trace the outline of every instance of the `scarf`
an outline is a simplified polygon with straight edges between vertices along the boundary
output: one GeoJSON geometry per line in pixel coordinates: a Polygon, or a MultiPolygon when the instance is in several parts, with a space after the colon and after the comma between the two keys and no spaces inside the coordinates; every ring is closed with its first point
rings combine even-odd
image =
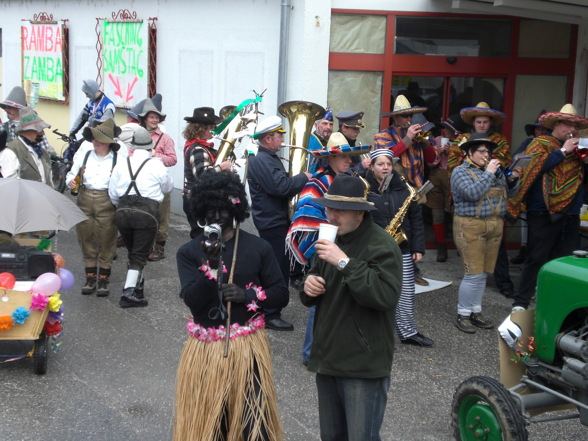
{"type": "Polygon", "coordinates": [[[40,144],[34,142],[24,137],[20,137],[25,143],[27,145],[31,147],[40,159],[43,155],[43,150],[40,144]]]}

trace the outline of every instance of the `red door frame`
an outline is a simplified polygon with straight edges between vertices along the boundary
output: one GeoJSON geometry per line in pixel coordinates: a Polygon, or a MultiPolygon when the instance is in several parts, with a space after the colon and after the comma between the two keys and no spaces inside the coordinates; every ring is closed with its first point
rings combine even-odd
{"type": "MultiPolygon", "coordinates": [[[[567,102],[572,102],[578,26],[573,24],[570,42],[570,57],[566,59],[538,58],[518,58],[518,43],[521,18],[508,16],[492,16],[492,18],[505,18],[513,20],[511,51],[511,56],[502,58],[488,57],[458,57],[454,64],[448,64],[446,56],[394,55],[395,16],[448,17],[473,18],[488,18],[484,15],[385,11],[333,9],[331,14],[387,15],[385,54],[369,54],[329,53],[329,70],[383,71],[383,84],[382,97],[391,96],[393,75],[443,76],[456,77],[462,76],[475,77],[497,77],[505,79],[504,100],[504,112],[513,115],[516,76],[525,74],[564,75],[568,77],[567,102]]],[[[512,118],[508,118],[502,128],[503,134],[510,140],[512,132],[512,118]]],[[[389,111],[388,102],[381,101],[381,113],[389,111]]],[[[386,127],[388,123],[387,119],[381,119],[381,127],[386,127]]]]}

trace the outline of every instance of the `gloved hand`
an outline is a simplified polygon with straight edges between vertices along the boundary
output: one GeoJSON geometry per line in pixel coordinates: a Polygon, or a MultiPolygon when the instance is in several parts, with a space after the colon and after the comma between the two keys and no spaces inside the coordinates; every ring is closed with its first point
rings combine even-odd
{"type": "Polygon", "coordinates": [[[223,300],[226,302],[230,301],[236,303],[245,303],[245,293],[243,289],[234,284],[222,284],[223,294],[223,300]]]}
{"type": "Polygon", "coordinates": [[[217,268],[220,262],[220,258],[222,249],[222,245],[220,241],[207,239],[200,243],[201,249],[206,256],[208,261],[211,268],[217,268]]]}

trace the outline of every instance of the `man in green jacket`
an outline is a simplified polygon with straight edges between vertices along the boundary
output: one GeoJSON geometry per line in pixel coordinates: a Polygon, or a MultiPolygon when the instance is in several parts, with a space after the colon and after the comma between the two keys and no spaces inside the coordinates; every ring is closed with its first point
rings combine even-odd
{"type": "Polygon", "coordinates": [[[313,199],[316,203],[325,206],[329,222],[339,228],[335,242],[320,238],[316,243],[316,259],[300,293],[302,303],[306,306],[316,305],[313,345],[307,369],[315,373],[318,393],[321,441],[349,440],[380,441],[379,433],[386,405],[394,347],[395,325],[395,309],[400,295],[402,280],[402,259],[400,249],[392,237],[373,222],[369,212],[376,209],[366,198],[368,191],[367,183],[359,178],[346,175],[337,175],[323,198],[313,199]]]}

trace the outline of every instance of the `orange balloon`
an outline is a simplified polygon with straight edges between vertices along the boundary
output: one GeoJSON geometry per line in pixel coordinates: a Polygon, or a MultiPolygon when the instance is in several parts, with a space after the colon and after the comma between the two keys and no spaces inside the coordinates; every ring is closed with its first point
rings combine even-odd
{"type": "Polygon", "coordinates": [[[65,261],[63,257],[59,254],[55,253],[53,253],[53,256],[55,264],[60,268],[63,268],[65,265],[65,261]]]}

